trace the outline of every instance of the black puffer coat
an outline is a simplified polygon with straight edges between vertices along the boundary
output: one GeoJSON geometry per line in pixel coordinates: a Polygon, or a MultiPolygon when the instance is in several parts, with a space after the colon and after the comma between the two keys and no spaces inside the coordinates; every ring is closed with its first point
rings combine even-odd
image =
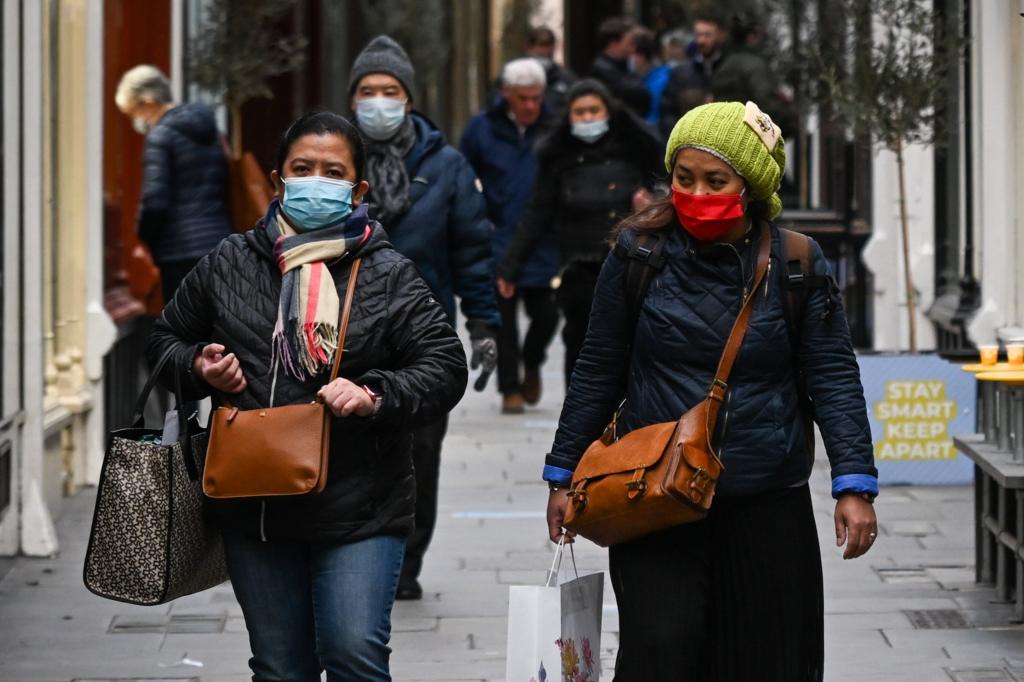
{"type": "Polygon", "coordinates": [[[533,197],[498,268],[498,275],[513,282],[518,280],[526,263],[542,236],[555,230],[563,266],[575,262],[601,263],[608,252],[608,239],[614,226],[632,212],[632,195],[641,187],[651,188],[665,175],[662,146],[645,123],[628,111],[620,109],[611,113],[609,133],[591,145],[573,136],[566,120],[541,146],[538,153],[539,172],[533,197]]]}
{"type": "Polygon", "coordinates": [[[231,232],[227,202],[227,171],[226,160],[212,112],[207,106],[196,104],[183,104],[170,109],[146,136],[143,152],[143,179],[138,221],[138,235],[149,248],[156,263],[195,261],[207,253],[231,232]]]}
{"type": "MultiPolygon", "coordinates": [[[[596,290],[591,320],[544,473],[548,481],[567,482],[586,448],[599,436],[624,395],[627,399],[621,421],[623,433],[658,422],[675,421],[705,396],[754,270],[756,243],[701,248],[677,225],[670,229],[664,249],[665,265],[652,280],[635,327],[628,313],[624,257],[612,255],[605,261],[596,290]]],[[[814,289],[808,295],[799,328],[799,347],[792,346],[784,317],[782,280],[785,276],[779,232],[771,228],[771,272],[754,302],[750,325],[735,363],[713,441],[726,467],[717,489],[720,495],[746,495],[805,483],[812,469],[801,418],[797,376],[802,373],[832,468],[833,494],[849,491],[877,493],[877,477],[863,391],[846,319],[836,290],[814,289]]],[[[832,276],[820,248],[814,243],[811,255],[815,274],[832,276]]],[[[618,241],[628,251],[636,235],[626,231],[618,241]]]]}
{"type": "MultiPolygon", "coordinates": [[[[303,497],[220,501],[211,505],[223,524],[256,537],[324,542],[351,542],[382,534],[405,536],[413,530],[414,486],[409,429],[438,420],[458,403],[468,382],[464,351],[443,310],[410,261],[393,250],[376,222],[370,239],[358,253],[362,261],[340,375],[383,394],[380,410],[374,417],[333,420],[328,485],[323,493],[303,497]]],[[[230,401],[243,410],[269,406],[271,381],[271,339],[277,315],[281,277],[275,262],[273,245],[265,230],[259,226],[243,235],[232,235],[201,261],[185,280],[155,325],[147,353],[152,363],[171,347],[176,355],[162,379],[169,387],[175,371],[181,374],[187,399],[200,399],[213,390],[191,372],[192,359],[203,345],[215,341],[238,356],[249,387],[230,401]]],[[[275,405],[310,402],[326,380],[326,376],[302,384],[281,371],[277,380],[275,405]]],[[[343,298],[351,261],[348,257],[329,268],[343,298]]]]}

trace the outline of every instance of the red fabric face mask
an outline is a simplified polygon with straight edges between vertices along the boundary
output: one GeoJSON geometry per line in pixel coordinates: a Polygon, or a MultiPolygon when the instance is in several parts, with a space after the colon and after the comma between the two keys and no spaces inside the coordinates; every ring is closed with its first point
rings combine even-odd
{"type": "Polygon", "coordinates": [[[715,194],[697,195],[672,189],[672,200],[677,216],[684,229],[699,241],[712,242],[721,240],[745,216],[742,201],[743,194],[715,194]]]}

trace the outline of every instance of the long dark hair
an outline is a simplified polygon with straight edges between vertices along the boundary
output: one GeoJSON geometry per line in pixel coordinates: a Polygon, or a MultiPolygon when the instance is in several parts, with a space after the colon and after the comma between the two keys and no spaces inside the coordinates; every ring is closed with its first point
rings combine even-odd
{"type": "Polygon", "coordinates": [[[365,155],[365,143],[357,128],[344,117],[332,111],[320,110],[305,113],[293,122],[284,133],[278,147],[276,169],[279,174],[283,176],[283,167],[292,147],[298,139],[307,135],[315,135],[319,136],[331,134],[341,137],[347,141],[351,150],[355,167],[356,181],[364,179],[365,155]]]}

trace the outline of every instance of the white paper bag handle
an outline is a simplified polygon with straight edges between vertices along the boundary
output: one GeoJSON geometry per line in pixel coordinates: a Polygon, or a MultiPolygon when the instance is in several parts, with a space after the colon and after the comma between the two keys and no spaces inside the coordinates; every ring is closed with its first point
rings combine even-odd
{"type": "MultiPolygon", "coordinates": [[[[545,585],[547,587],[552,587],[557,581],[557,576],[559,575],[565,546],[565,536],[564,532],[559,541],[545,585]]],[[[570,555],[574,572],[577,579],[580,577],[577,568],[574,555],[573,545],[569,543],[570,555]]]]}

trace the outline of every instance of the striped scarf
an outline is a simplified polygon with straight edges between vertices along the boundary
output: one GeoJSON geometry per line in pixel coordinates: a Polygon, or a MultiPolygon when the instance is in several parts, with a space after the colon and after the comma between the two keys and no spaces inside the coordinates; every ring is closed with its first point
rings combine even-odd
{"type": "Polygon", "coordinates": [[[302,382],[314,377],[331,365],[338,344],[340,299],[328,266],[357,251],[369,238],[371,233],[366,204],[356,208],[346,221],[336,226],[303,233],[296,231],[287,221],[279,210],[272,210],[264,222],[264,228],[273,242],[277,264],[282,276],[282,281],[278,315],[272,339],[272,367],[283,367],[288,374],[302,382]]]}

